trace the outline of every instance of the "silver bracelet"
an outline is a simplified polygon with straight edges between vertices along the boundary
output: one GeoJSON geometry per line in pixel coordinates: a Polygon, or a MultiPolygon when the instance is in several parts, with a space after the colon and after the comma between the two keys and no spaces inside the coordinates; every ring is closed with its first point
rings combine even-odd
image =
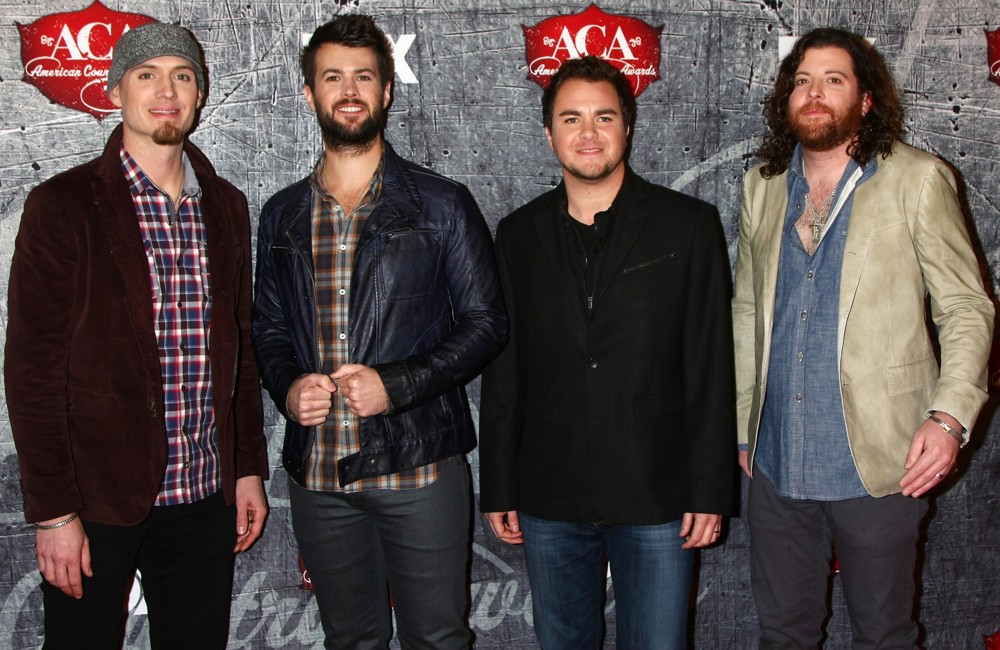
{"type": "Polygon", "coordinates": [[[45,525],[38,523],[33,524],[36,530],[50,530],[59,528],[67,525],[77,519],[80,513],[74,513],[64,520],[56,523],[55,524],[45,525]]]}
{"type": "Polygon", "coordinates": [[[969,441],[969,433],[967,429],[959,431],[937,416],[933,413],[927,413],[927,419],[937,424],[940,428],[954,437],[960,443],[960,449],[965,447],[965,446],[969,441]]]}

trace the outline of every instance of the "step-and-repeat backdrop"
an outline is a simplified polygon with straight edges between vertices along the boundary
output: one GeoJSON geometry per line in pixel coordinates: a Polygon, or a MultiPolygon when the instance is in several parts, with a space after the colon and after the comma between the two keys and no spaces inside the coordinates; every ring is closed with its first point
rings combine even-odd
{"type": "MultiPolygon", "coordinates": [[[[247,194],[253,219],[268,196],[308,173],[322,149],[314,117],[303,100],[297,60],[303,37],[337,13],[361,12],[373,15],[395,43],[397,75],[387,134],[399,153],[468,185],[491,226],[510,211],[557,183],[560,172],[543,136],[539,83],[566,57],[589,53],[617,60],[641,92],[631,162],[640,175],[717,204],[733,252],[741,181],[752,160],[756,137],[762,130],[761,103],[772,84],[782,50],[797,36],[817,26],[849,27],[873,40],[890,62],[903,95],[908,142],[938,155],[957,168],[982,255],[984,273],[992,287],[1000,264],[1000,167],[1000,4],[995,0],[784,0],[606,0],[597,4],[516,0],[106,0],[1,0],[0,5],[0,306],[0,337],[6,321],[6,287],[12,250],[25,196],[39,181],[98,155],[118,119],[101,93],[112,41],[126,25],[153,18],[185,25],[201,40],[209,69],[210,94],[193,137],[222,174],[247,194]]],[[[994,399],[986,409],[958,473],[933,499],[923,558],[920,616],[930,648],[979,648],[1000,626],[1000,446],[994,399]]],[[[283,422],[265,397],[272,476],[266,487],[272,510],[263,539],[237,562],[230,641],[231,648],[319,648],[323,641],[314,600],[300,585],[296,547],[290,526],[285,476],[278,464],[283,422]]],[[[23,520],[17,461],[4,401],[0,401],[0,647],[33,648],[41,643],[41,605],[31,529],[23,520]]],[[[692,611],[694,648],[755,648],[756,623],[747,567],[746,524],[736,518],[719,546],[702,552],[692,611]]],[[[475,517],[470,618],[479,648],[533,648],[530,591],[520,549],[499,544],[475,517]]],[[[838,581],[833,582],[828,647],[847,647],[851,636],[838,581]]],[[[138,582],[129,604],[128,647],[147,648],[145,607],[138,582]]],[[[614,639],[614,596],[608,587],[608,637],[614,639]]],[[[478,471],[475,451],[470,456],[474,486],[478,471]]],[[[469,390],[478,403],[478,381],[469,390]]]]}

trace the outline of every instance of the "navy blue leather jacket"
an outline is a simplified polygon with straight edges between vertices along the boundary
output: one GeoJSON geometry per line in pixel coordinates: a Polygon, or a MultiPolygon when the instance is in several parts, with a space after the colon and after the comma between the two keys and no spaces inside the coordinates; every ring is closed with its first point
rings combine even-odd
{"type": "MultiPolygon", "coordinates": [[[[360,419],[361,452],[338,461],[339,483],[345,485],[366,477],[390,474],[470,451],[477,443],[464,386],[498,353],[506,341],[507,325],[489,231],[469,191],[464,186],[400,158],[386,143],[386,157],[380,202],[368,218],[357,245],[350,286],[349,321],[350,362],[370,366],[379,373],[391,403],[387,414],[360,419]]],[[[287,417],[286,398],[292,382],[303,374],[320,371],[316,342],[311,232],[311,186],[307,178],[280,191],[264,205],[259,225],[255,299],[253,313],[253,344],[265,388],[287,421],[281,461],[292,478],[302,485],[316,427],[305,427],[287,417]]]]}

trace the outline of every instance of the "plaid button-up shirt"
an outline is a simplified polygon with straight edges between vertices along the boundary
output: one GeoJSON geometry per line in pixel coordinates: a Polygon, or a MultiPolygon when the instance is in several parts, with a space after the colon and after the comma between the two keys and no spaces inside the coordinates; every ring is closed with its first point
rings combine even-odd
{"type": "Polygon", "coordinates": [[[183,159],[185,179],[178,205],[146,176],[122,145],[121,151],[122,169],[130,189],[148,262],[155,334],[159,350],[168,450],[167,466],[156,505],[161,506],[195,502],[214,494],[221,486],[208,344],[212,303],[206,239],[200,201],[201,190],[194,172],[185,154],[183,159]]]}
{"type": "MultiPolygon", "coordinates": [[[[368,217],[377,205],[381,192],[385,159],[384,155],[371,180],[367,191],[349,215],[343,207],[326,189],[322,181],[324,158],[320,158],[310,178],[312,193],[311,211],[317,334],[317,348],[320,354],[323,373],[329,375],[342,365],[351,362],[348,333],[351,272],[358,240],[368,217]]],[[[435,463],[398,473],[361,479],[342,488],[338,482],[337,459],[360,452],[359,418],[350,412],[339,395],[334,395],[330,416],[317,429],[305,476],[307,489],[350,493],[372,489],[412,489],[432,484],[438,478],[439,464],[435,463]]]]}

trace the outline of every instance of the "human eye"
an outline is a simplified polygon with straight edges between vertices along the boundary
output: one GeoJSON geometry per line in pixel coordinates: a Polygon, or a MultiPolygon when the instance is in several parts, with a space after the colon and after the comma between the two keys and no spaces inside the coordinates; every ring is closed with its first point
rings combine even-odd
{"type": "Polygon", "coordinates": [[[181,72],[176,74],[176,79],[180,81],[190,81],[192,78],[192,74],[185,72],[181,72]]]}

